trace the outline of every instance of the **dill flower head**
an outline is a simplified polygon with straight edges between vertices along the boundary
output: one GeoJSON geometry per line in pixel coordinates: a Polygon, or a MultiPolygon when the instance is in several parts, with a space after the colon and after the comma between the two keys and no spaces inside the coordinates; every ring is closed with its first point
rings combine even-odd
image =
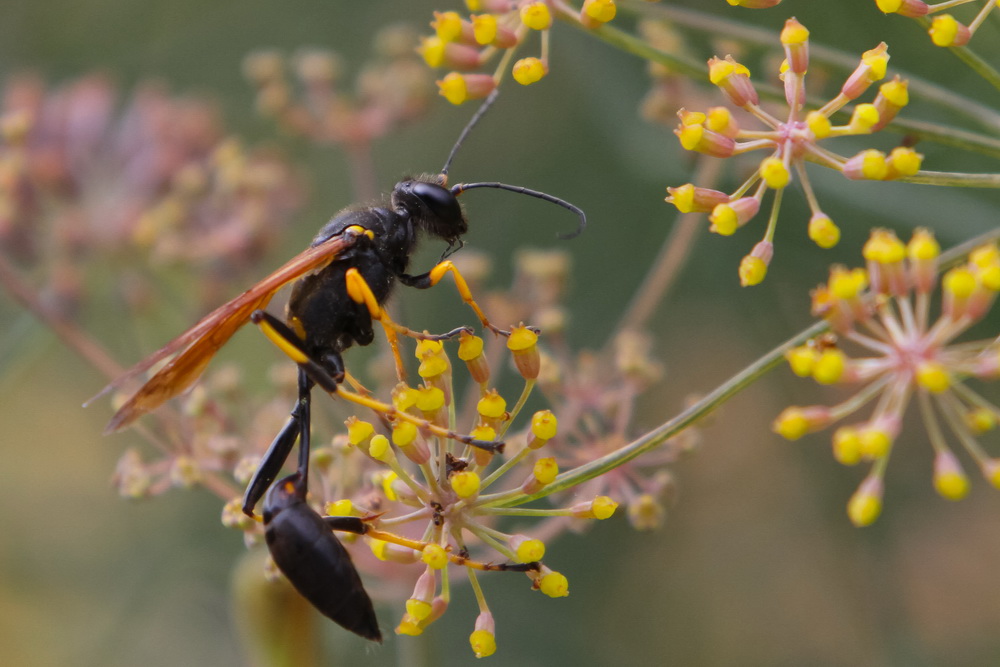
{"type": "Polygon", "coordinates": [[[763,238],[742,261],[738,274],[744,287],[763,281],[773,252],[775,230],[784,189],[797,178],[811,210],[806,233],[819,246],[827,249],[839,243],[840,229],[820,207],[804,165],[810,161],[839,171],[849,179],[889,180],[914,175],[920,169],[922,156],[910,148],[898,147],[888,154],[871,148],[852,156],[841,156],[825,146],[826,140],[847,136],[872,134],[884,128],[908,102],[907,82],[896,77],[881,85],[872,103],[856,103],[845,124],[834,125],[833,116],[864,94],[871,85],[885,78],[889,55],[884,42],[864,53],[857,67],[846,80],[835,97],[816,110],[805,109],[806,74],[809,66],[809,31],[794,18],[787,21],[779,37],[785,56],[780,72],[788,112],[781,118],[762,108],[748,68],[730,56],[723,58],[714,57],[708,61],[710,81],[722,91],[730,103],[764,124],[764,130],[746,128],[728,107],[718,106],[702,111],[679,110],[675,133],[684,149],[726,159],[758,150],[765,153],[753,175],[730,194],[689,184],[668,189],[667,202],[675,204],[681,212],[702,211],[709,213],[710,230],[724,236],[732,235],[758,215],[768,192],[773,193],[769,219],[763,238]]]}
{"type": "Polygon", "coordinates": [[[832,435],[834,458],[846,465],[869,463],[869,472],[848,504],[848,516],[857,526],[869,525],[880,515],[888,460],[900,444],[906,411],[914,401],[935,454],[932,477],[936,491],[945,498],[955,501],[965,496],[970,486],[959,457],[948,443],[954,440],[990,483],[1000,488],[1000,459],[987,453],[976,437],[994,428],[1000,409],[969,385],[969,380],[993,380],[1000,376],[1000,349],[995,338],[961,342],[955,341],[990,311],[1000,286],[1000,252],[993,243],[975,249],[965,262],[938,275],[939,246],[928,230],[916,230],[908,244],[902,243],[891,231],[876,229],[863,249],[866,268],[832,267],[829,280],[813,292],[813,313],[827,321],[838,339],[859,350],[861,356],[849,356],[839,343],[826,338],[790,351],[787,357],[794,374],[825,384],[856,385],[859,390],[837,406],[788,407],[774,422],[774,431],[791,440],[853,416],[871,403],[874,407],[865,419],[840,426],[832,435]],[[940,314],[933,318],[933,300],[940,289],[940,314]]]}
{"type": "Polygon", "coordinates": [[[470,13],[467,17],[456,11],[436,11],[430,25],[435,33],[422,38],[418,51],[429,67],[451,70],[437,82],[440,94],[453,104],[484,98],[492,92],[509,72],[515,81],[526,86],[539,82],[548,75],[551,31],[556,18],[576,23],[588,29],[598,28],[615,18],[617,10],[615,0],[583,0],[578,9],[566,3],[549,0],[467,0],[465,4],[470,13]],[[526,55],[516,59],[526,45],[540,42],[537,55],[526,55]],[[480,71],[498,59],[493,74],[480,71]]]}

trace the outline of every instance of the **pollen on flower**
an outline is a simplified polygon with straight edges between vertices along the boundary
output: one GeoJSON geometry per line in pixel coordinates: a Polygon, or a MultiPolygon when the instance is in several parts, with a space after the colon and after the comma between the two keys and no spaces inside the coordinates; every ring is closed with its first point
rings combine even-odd
{"type": "Polygon", "coordinates": [[[849,501],[847,511],[850,520],[858,527],[868,526],[875,522],[881,513],[882,509],[881,483],[874,478],[870,478],[862,484],[849,501]]]}
{"type": "Polygon", "coordinates": [[[918,228],[914,232],[910,242],[907,245],[907,254],[911,261],[916,261],[920,262],[936,260],[940,256],[941,249],[933,234],[926,229],[918,228]]]}
{"type": "Polygon", "coordinates": [[[814,346],[804,345],[791,349],[784,355],[794,374],[800,377],[810,377],[820,354],[814,346]]]}
{"type": "Polygon", "coordinates": [[[558,572],[549,570],[538,581],[538,587],[541,592],[549,597],[555,598],[568,596],[568,580],[565,576],[558,572]]]}
{"type": "Polygon", "coordinates": [[[780,189],[786,187],[790,181],[790,173],[787,167],[779,157],[768,157],[761,161],[759,169],[761,177],[770,189],[780,189]]]}
{"type": "Polygon", "coordinates": [[[466,471],[457,472],[450,476],[450,481],[451,487],[460,498],[469,498],[477,494],[480,488],[481,482],[479,475],[473,471],[466,470],[466,471]]]}
{"type": "Polygon", "coordinates": [[[907,177],[917,174],[920,169],[922,163],[923,155],[910,148],[904,147],[898,147],[892,150],[887,160],[889,168],[888,178],[907,177]]]}
{"type": "Polygon", "coordinates": [[[427,65],[434,68],[444,66],[446,42],[439,36],[432,37],[425,37],[418,48],[418,52],[423,58],[427,65]]]}
{"type": "Polygon", "coordinates": [[[749,104],[757,105],[759,98],[750,80],[750,72],[748,68],[734,60],[730,55],[723,59],[712,57],[708,62],[709,68],[709,78],[711,82],[722,90],[736,106],[743,107],[749,104]]]}
{"type": "Polygon", "coordinates": [[[840,239],[840,229],[832,220],[829,216],[821,212],[817,211],[810,219],[807,232],[810,239],[820,247],[826,249],[836,246],[840,239]]]}
{"type": "Polygon", "coordinates": [[[879,459],[888,455],[893,443],[893,435],[886,429],[874,425],[870,425],[859,430],[858,434],[860,451],[864,459],[872,460],[879,459]]]}
{"type": "Polygon", "coordinates": [[[875,0],[878,8],[883,12],[887,14],[892,13],[897,13],[903,16],[912,17],[918,17],[926,15],[929,10],[929,6],[922,0],[875,0]]]}
{"type": "Polygon", "coordinates": [[[420,624],[420,620],[410,614],[404,614],[404,615],[399,624],[395,629],[395,632],[400,635],[411,636],[419,636],[423,634],[423,629],[420,624]]]}
{"type": "Polygon", "coordinates": [[[957,459],[950,451],[942,450],[935,456],[933,481],[935,489],[943,498],[955,501],[960,500],[967,495],[970,487],[969,481],[957,459]]]}
{"type": "Polygon", "coordinates": [[[735,137],[739,132],[739,126],[728,107],[719,106],[710,108],[705,117],[704,123],[705,127],[712,131],[728,137],[735,137]]]}
{"type": "Polygon", "coordinates": [[[334,501],[328,502],[324,508],[327,515],[332,516],[356,516],[359,514],[353,503],[350,499],[345,498],[334,501]]]}
{"type": "Polygon", "coordinates": [[[614,19],[616,12],[616,6],[614,0],[585,0],[580,12],[580,17],[585,26],[589,28],[597,27],[614,19]]]}
{"type": "Polygon", "coordinates": [[[522,324],[513,328],[507,340],[507,347],[513,354],[515,364],[522,377],[532,380],[537,378],[540,370],[540,357],[537,347],[538,334],[522,324]]]}
{"type": "Polygon", "coordinates": [[[548,69],[545,63],[540,59],[536,57],[527,57],[518,60],[513,66],[512,71],[513,78],[519,83],[526,86],[540,81],[546,74],[548,69]]]}
{"type": "Polygon", "coordinates": [[[878,110],[874,104],[859,104],[855,108],[848,125],[852,133],[857,134],[863,134],[870,133],[880,120],[880,115],[878,110]]]}
{"type": "Polygon", "coordinates": [[[433,610],[431,603],[425,600],[411,598],[407,600],[405,605],[407,614],[411,616],[418,621],[422,621],[429,617],[433,610]]]}
{"type": "Polygon", "coordinates": [[[499,419],[503,417],[506,412],[506,401],[496,390],[492,390],[477,402],[477,412],[483,417],[489,419],[499,419]]]}
{"type": "Polygon", "coordinates": [[[393,424],[392,435],[392,439],[393,443],[400,447],[407,447],[416,440],[418,433],[417,428],[413,423],[400,421],[393,424]]]}
{"type": "Polygon", "coordinates": [[[863,269],[855,269],[851,270],[841,266],[834,266],[831,270],[828,285],[831,294],[836,298],[843,301],[851,301],[858,298],[867,285],[867,275],[863,269]]]}
{"type": "Polygon", "coordinates": [[[536,1],[522,5],[520,9],[520,17],[523,24],[534,30],[546,30],[550,28],[552,24],[552,15],[546,3],[541,1],[536,1]]]}
{"type": "Polygon", "coordinates": [[[714,208],[709,218],[711,224],[710,231],[725,236],[732,235],[740,227],[747,223],[759,212],[760,200],[755,197],[743,197],[729,203],[721,203],[714,208]]]}
{"type": "Polygon", "coordinates": [[[817,111],[812,111],[807,114],[805,121],[807,126],[816,139],[822,139],[830,136],[832,129],[832,123],[826,115],[817,111]]]}
{"type": "Polygon", "coordinates": [[[767,270],[767,264],[762,258],[751,255],[747,255],[741,261],[738,272],[740,280],[742,286],[753,286],[761,283],[766,276],[767,270]]]}
{"type": "Polygon", "coordinates": [[[544,457],[535,462],[532,473],[534,477],[540,484],[545,485],[552,483],[558,474],[559,470],[558,465],[554,457],[544,457]]]}
{"type": "Polygon", "coordinates": [[[447,359],[440,356],[428,356],[422,360],[418,368],[418,375],[425,380],[436,378],[441,376],[449,370],[449,365],[447,359]]]}
{"type": "Polygon", "coordinates": [[[945,47],[952,46],[962,46],[966,44],[971,37],[971,32],[969,28],[963,24],[959,22],[952,16],[948,14],[944,14],[935,17],[932,21],[931,26],[928,32],[933,43],[937,46],[945,47]]]}
{"type": "Polygon", "coordinates": [[[594,517],[599,520],[605,520],[613,516],[618,507],[618,503],[608,496],[598,496],[593,501],[591,510],[594,517]]]}
{"type": "Polygon", "coordinates": [[[440,545],[433,543],[429,543],[423,549],[421,553],[421,559],[430,569],[439,570],[445,567],[448,562],[448,555],[446,550],[440,545]]]}
{"type": "Polygon", "coordinates": [[[369,454],[375,459],[384,462],[388,462],[392,460],[393,456],[393,452],[388,439],[384,435],[378,434],[372,438],[369,448],[369,454]]]}
{"type": "Polygon", "coordinates": [[[558,421],[555,415],[549,410],[543,410],[535,413],[532,418],[531,425],[531,431],[534,437],[543,441],[548,441],[556,435],[558,425],[558,421]]]}
{"type": "Polygon", "coordinates": [[[435,19],[431,24],[440,39],[446,42],[456,41],[462,37],[463,29],[463,21],[460,15],[456,12],[452,11],[446,12],[434,12],[435,19]]]}
{"type": "Polygon", "coordinates": [[[497,648],[495,637],[493,633],[484,629],[473,631],[470,636],[470,644],[474,654],[478,658],[488,657],[494,654],[497,648]]]}
{"type": "Polygon", "coordinates": [[[942,281],[942,287],[949,297],[956,299],[967,299],[974,292],[977,285],[976,275],[966,267],[955,267],[947,272],[942,281]]]}
{"type": "Polygon", "coordinates": [[[916,380],[919,385],[934,393],[941,393],[949,389],[951,385],[950,376],[946,368],[942,363],[935,361],[924,361],[917,367],[916,380]]]}
{"type": "Polygon", "coordinates": [[[728,203],[730,197],[721,191],[697,187],[690,183],[678,187],[667,187],[668,196],[665,201],[672,204],[682,213],[687,213],[696,211],[703,212],[711,212],[717,204],[728,203]]]}
{"type": "Polygon", "coordinates": [[[886,101],[899,108],[906,106],[909,102],[908,87],[907,81],[897,77],[892,80],[883,84],[879,88],[879,93],[886,101]]]}
{"type": "Polygon", "coordinates": [[[833,453],[836,460],[841,464],[851,466],[858,464],[862,459],[862,448],[860,436],[858,432],[854,427],[848,426],[844,426],[837,429],[834,434],[832,439],[833,453]]]}
{"type": "Polygon", "coordinates": [[[977,407],[965,413],[964,420],[970,429],[975,434],[982,434],[994,429],[997,425],[997,415],[990,409],[983,407],[977,407]]]}
{"type": "Polygon", "coordinates": [[[485,74],[461,74],[457,72],[452,72],[436,82],[440,94],[453,104],[458,105],[470,100],[484,98],[496,88],[496,82],[492,76],[485,74]]]}
{"type": "Polygon", "coordinates": [[[829,410],[822,406],[801,407],[792,406],[785,409],[773,422],[772,430],[788,440],[796,440],[811,432],[824,428],[830,422],[831,416],[829,410]]]}
{"type": "Polygon", "coordinates": [[[424,413],[432,413],[444,407],[446,400],[446,396],[443,390],[438,387],[430,386],[425,386],[417,388],[416,401],[416,407],[424,413]]]}
{"type": "Polygon", "coordinates": [[[521,535],[514,535],[510,541],[511,546],[515,551],[517,563],[529,563],[541,561],[545,553],[545,546],[543,542],[535,538],[531,538],[521,535]]]}

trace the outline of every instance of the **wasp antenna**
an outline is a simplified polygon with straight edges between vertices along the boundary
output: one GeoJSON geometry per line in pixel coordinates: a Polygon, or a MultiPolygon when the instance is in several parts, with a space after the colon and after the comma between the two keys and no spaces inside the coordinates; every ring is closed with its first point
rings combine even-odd
{"type": "Polygon", "coordinates": [[[466,190],[477,188],[491,188],[505,190],[541,199],[562,207],[576,214],[580,218],[576,231],[566,234],[557,234],[558,239],[567,240],[577,237],[583,232],[586,226],[586,215],[582,209],[564,200],[543,192],[533,190],[520,186],[515,186],[497,182],[481,182],[454,185],[450,190],[456,197],[466,190]]]}
{"type": "Polygon", "coordinates": [[[440,173],[442,176],[446,177],[451,164],[459,149],[469,133],[495,101],[499,93],[499,88],[495,88],[489,95],[477,111],[469,121],[459,136],[448,157],[440,173]]]}

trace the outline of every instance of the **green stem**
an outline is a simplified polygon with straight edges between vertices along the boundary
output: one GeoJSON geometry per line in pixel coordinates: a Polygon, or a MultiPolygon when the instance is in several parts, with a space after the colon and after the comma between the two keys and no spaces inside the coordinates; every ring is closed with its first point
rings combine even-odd
{"type": "Polygon", "coordinates": [[[898,181],[931,185],[984,188],[1000,188],[1000,174],[991,173],[979,174],[927,171],[922,170],[913,176],[899,178],[898,181]]]}
{"type": "Polygon", "coordinates": [[[573,24],[590,34],[595,35],[607,43],[626,52],[645,60],[666,66],[673,72],[696,79],[703,80],[707,78],[707,70],[705,64],[692,59],[682,57],[672,53],[656,49],[642,39],[607,24],[593,29],[584,28],[574,21],[573,24]]]}
{"type": "Polygon", "coordinates": [[[554,481],[533,495],[518,494],[498,502],[495,506],[509,507],[526,503],[575,486],[605,473],[659,446],[713,411],[725,402],[781,363],[787,351],[826,331],[829,327],[825,321],[817,323],[783,343],[725,382],[708,395],[670,420],[618,450],[588,463],[558,475],[554,481]]]}

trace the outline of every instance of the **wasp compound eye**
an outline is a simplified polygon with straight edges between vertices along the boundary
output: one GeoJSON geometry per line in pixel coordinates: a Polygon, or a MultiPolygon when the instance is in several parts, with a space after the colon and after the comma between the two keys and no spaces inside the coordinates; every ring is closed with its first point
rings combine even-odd
{"type": "Polygon", "coordinates": [[[437,184],[419,181],[413,181],[411,191],[435,216],[443,221],[449,221],[463,218],[461,208],[455,195],[448,189],[437,184]]]}

